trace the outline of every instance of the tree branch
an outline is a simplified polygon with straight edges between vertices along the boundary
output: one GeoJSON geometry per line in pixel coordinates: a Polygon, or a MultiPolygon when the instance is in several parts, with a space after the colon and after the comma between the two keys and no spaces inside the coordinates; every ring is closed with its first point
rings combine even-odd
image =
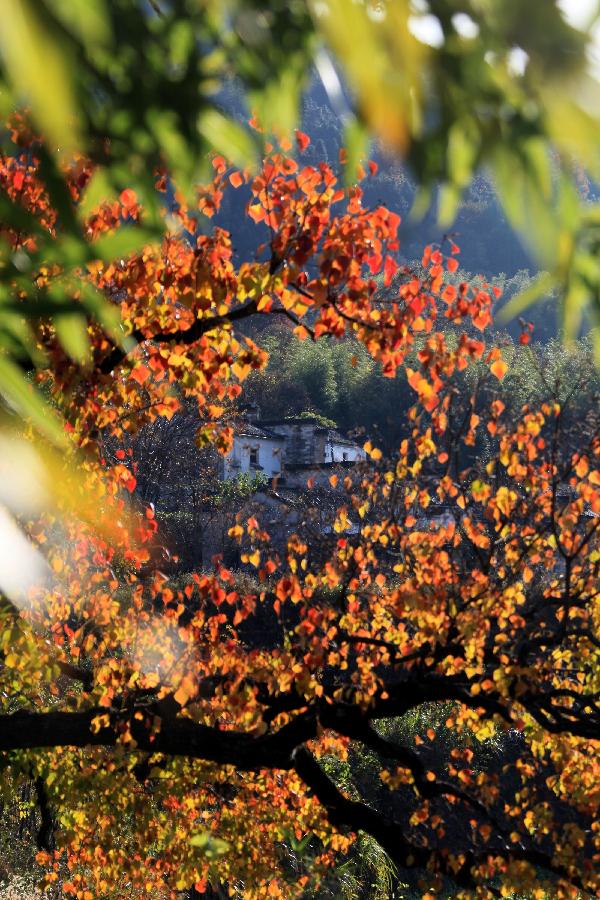
{"type": "MultiPolygon", "coordinates": [[[[225,315],[221,316],[215,316],[199,319],[188,329],[174,332],[161,332],[154,334],[145,334],[138,329],[133,331],[129,336],[139,345],[147,341],[158,343],[167,343],[174,341],[180,344],[189,345],[194,343],[201,338],[204,334],[225,323],[242,320],[258,313],[257,306],[257,301],[252,301],[245,305],[235,308],[225,315]]],[[[103,374],[108,374],[124,361],[130,351],[116,346],[97,368],[103,374]]]]}

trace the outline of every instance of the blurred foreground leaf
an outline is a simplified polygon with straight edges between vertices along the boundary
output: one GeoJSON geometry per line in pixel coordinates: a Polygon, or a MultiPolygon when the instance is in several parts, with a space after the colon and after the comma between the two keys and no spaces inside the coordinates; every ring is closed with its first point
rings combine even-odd
{"type": "MultiPolygon", "coordinates": [[[[69,52],[52,20],[43,13],[43,5],[25,0],[4,0],[0,33],[0,52],[18,101],[31,104],[34,117],[38,125],[47,136],[52,150],[66,158],[81,147],[79,119],[74,89],[75,81],[69,52]]],[[[94,7],[94,0],[90,0],[90,7],[94,7]]]]}

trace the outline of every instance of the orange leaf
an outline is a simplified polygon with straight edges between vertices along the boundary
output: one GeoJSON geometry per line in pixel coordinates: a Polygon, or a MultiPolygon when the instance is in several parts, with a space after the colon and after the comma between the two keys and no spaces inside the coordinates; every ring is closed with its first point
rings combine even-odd
{"type": "Polygon", "coordinates": [[[147,366],[143,365],[139,365],[134,368],[130,374],[130,378],[134,379],[136,381],[141,385],[145,383],[150,375],[150,370],[147,366]]]}
{"type": "Polygon", "coordinates": [[[137,202],[137,198],[135,192],[130,189],[126,189],[121,192],[120,197],[121,204],[124,206],[127,211],[129,211],[136,206],[137,202]]]}
{"type": "Polygon", "coordinates": [[[265,211],[259,203],[254,205],[248,206],[247,211],[248,215],[252,218],[254,222],[259,223],[265,218],[265,211]]]}
{"type": "Polygon", "coordinates": [[[500,381],[504,378],[508,370],[508,366],[504,360],[500,358],[491,365],[490,370],[500,381]]]}

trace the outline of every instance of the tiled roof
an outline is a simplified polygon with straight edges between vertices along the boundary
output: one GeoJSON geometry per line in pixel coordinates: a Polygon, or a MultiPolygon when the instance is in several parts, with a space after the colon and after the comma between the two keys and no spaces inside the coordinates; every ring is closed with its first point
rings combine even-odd
{"type": "Polygon", "coordinates": [[[357,443],[349,438],[342,435],[335,430],[330,428],[331,429],[327,429],[328,436],[328,440],[337,443],[342,444],[347,446],[358,447],[362,449],[357,443]]]}
{"type": "Polygon", "coordinates": [[[271,440],[278,442],[284,442],[285,438],[283,436],[264,428],[248,422],[244,422],[234,426],[235,433],[239,435],[254,437],[271,440]]]}
{"type": "Polygon", "coordinates": [[[260,420],[260,427],[267,429],[275,428],[279,426],[302,425],[311,425],[315,426],[315,431],[321,434],[325,433],[328,440],[348,446],[361,448],[356,442],[338,432],[335,428],[328,426],[321,425],[316,418],[312,419],[307,417],[291,417],[287,418],[260,420]]]}

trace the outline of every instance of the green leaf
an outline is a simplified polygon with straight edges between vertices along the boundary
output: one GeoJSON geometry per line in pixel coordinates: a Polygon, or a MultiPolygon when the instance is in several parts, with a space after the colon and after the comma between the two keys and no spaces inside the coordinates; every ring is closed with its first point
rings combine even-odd
{"type": "Polygon", "coordinates": [[[119,258],[124,258],[152,243],[156,242],[157,236],[155,232],[142,227],[132,226],[122,226],[114,232],[95,241],[89,245],[92,258],[102,260],[106,262],[111,262],[119,258]]]}
{"type": "Polygon", "coordinates": [[[67,158],[81,147],[78,113],[73,88],[73,82],[68,48],[48,15],[44,13],[42,4],[24,0],[4,0],[2,7],[2,25],[0,29],[0,51],[11,81],[21,101],[30,104],[35,119],[46,137],[53,152],[67,158]]]}
{"type": "Polygon", "coordinates": [[[556,286],[556,281],[550,273],[546,272],[542,272],[536,277],[526,289],[515,294],[510,300],[499,312],[496,317],[499,322],[507,322],[519,315],[532,304],[541,297],[552,292],[556,286]]]}
{"type": "Polygon", "coordinates": [[[4,354],[0,354],[0,392],[10,407],[14,408],[22,417],[29,419],[34,427],[58,446],[67,446],[67,439],[60,421],[53,410],[47,405],[35,387],[28,382],[20,368],[4,354]]]}
{"type": "Polygon", "coordinates": [[[0,217],[3,222],[18,231],[23,231],[32,234],[36,234],[48,238],[48,233],[40,224],[37,218],[23,207],[15,203],[5,194],[1,192],[0,197],[0,217]]]}
{"type": "Polygon", "coordinates": [[[450,182],[443,185],[440,191],[438,214],[439,223],[444,227],[450,225],[454,219],[460,202],[463,190],[467,187],[472,177],[478,155],[477,133],[469,119],[463,119],[454,123],[449,129],[447,151],[447,164],[450,182]]]}
{"type": "Polygon", "coordinates": [[[45,357],[38,345],[35,334],[27,321],[23,316],[22,311],[23,304],[19,302],[16,309],[8,307],[3,303],[0,307],[0,336],[3,331],[8,339],[4,344],[12,344],[14,352],[20,354],[22,348],[35,365],[44,365],[45,357]]]}
{"type": "Polygon", "coordinates": [[[563,336],[566,343],[570,343],[576,339],[579,335],[583,314],[587,301],[589,293],[587,285],[580,278],[572,278],[569,284],[561,305],[562,316],[563,336]]]}
{"type": "Polygon", "coordinates": [[[209,832],[201,832],[190,837],[189,840],[190,845],[200,850],[204,856],[210,859],[216,858],[223,855],[229,851],[229,844],[225,841],[216,837],[209,832]]]}
{"type": "Polygon", "coordinates": [[[84,192],[77,209],[77,213],[80,220],[87,218],[92,211],[104,202],[116,199],[117,193],[109,177],[109,172],[106,168],[98,167],[94,172],[84,192]]]}
{"type": "Polygon", "coordinates": [[[280,73],[280,78],[276,81],[271,80],[262,86],[260,90],[253,90],[250,94],[250,107],[256,114],[261,125],[265,128],[267,133],[290,134],[297,124],[299,117],[299,107],[302,84],[297,74],[291,67],[280,73]]]}
{"type": "Polygon", "coordinates": [[[193,196],[193,181],[195,174],[192,154],[188,144],[178,127],[176,114],[170,110],[160,110],[152,109],[147,112],[147,121],[160,146],[164,158],[178,186],[186,196],[193,196]]]}
{"type": "Polygon", "coordinates": [[[69,312],[55,316],[54,323],[59,340],[68,355],[75,361],[83,365],[88,364],[91,360],[89,341],[85,316],[80,312],[69,312]]]}
{"type": "Polygon", "coordinates": [[[39,162],[39,173],[49,195],[51,203],[58,214],[60,230],[82,240],[81,230],[76,215],[75,207],[66,182],[55,160],[43,145],[38,148],[39,162]]]}
{"type": "Polygon", "coordinates": [[[448,170],[454,184],[461,188],[467,187],[471,179],[478,154],[477,136],[469,120],[461,120],[456,122],[450,127],[448,137],[448,170]]]}
{"type": "Polygon", "coordinates": [[[177,69],[184,66],[194,47],[194,34],[191,22],[186,18],[182,18],[175,21],[170,31],[168,40],[169,46],[169,53],[171,65],[177,69]]]}
{"type": "Polygon", "coordinates": [[[123,331],[119,306],[111,303],[96,287],[82,278],[77,284],[77,288],[80,294],[82,304],[104,329],[114,342],[127,351],[131,350],[135,344],[133,340],[127,337],[123,331]]]}
{"type": "Polygon", "coordinates": [[[46,5],[67,30],[80,39],[88,49],[98,46],[105,46],[110,43],[111,35],[111,28],[104,0],[44,0],[46,5]]]}
{"type": "Polygon", "coordinates": [[[438,211],[438,220],[440,225],[447,226],[453,222],[459,206],[462,194],[462,190],[454,184],[447,183],[441,186],[439,194],[438,211]]]}
{"type": "Polygon", "coordinates": [[[222,154],[229,162],[240,168],[255,165],[257,156],[255,144],[249,132],[240,125],[214,109],[208,109],[201,113],[198,120],[198,129],[201,134],[214,150],[222,154]]]}
{"type": "Polygon", "coordinates": [[[547,143],[540,137],[527,140],[523,145],[523,155],[526,167],[531,176],[534,180],[537,187],[546,202],[550,202],[552,189],[552,177],[549,150],[547,143]]]}
{"type": "Polygon", "coordinates": [[[365,125],[356,118],[354,116],[346,125],[344,132],[344,146],[346,150],[347,158],[344,171],[344,182],[348,185],[356,184],[357,178],[357,168],[366,157],[369,149],[369,135],[365,125]]]}
{"type": "Polygon", "coordinates": [[[312,831],[305,834],[301,839],[297,839],[293,831],[290,828],[287,833],[287,839],[293,852],[297,855],[301,856],[308,847],[313,836],[312,831]]]}

